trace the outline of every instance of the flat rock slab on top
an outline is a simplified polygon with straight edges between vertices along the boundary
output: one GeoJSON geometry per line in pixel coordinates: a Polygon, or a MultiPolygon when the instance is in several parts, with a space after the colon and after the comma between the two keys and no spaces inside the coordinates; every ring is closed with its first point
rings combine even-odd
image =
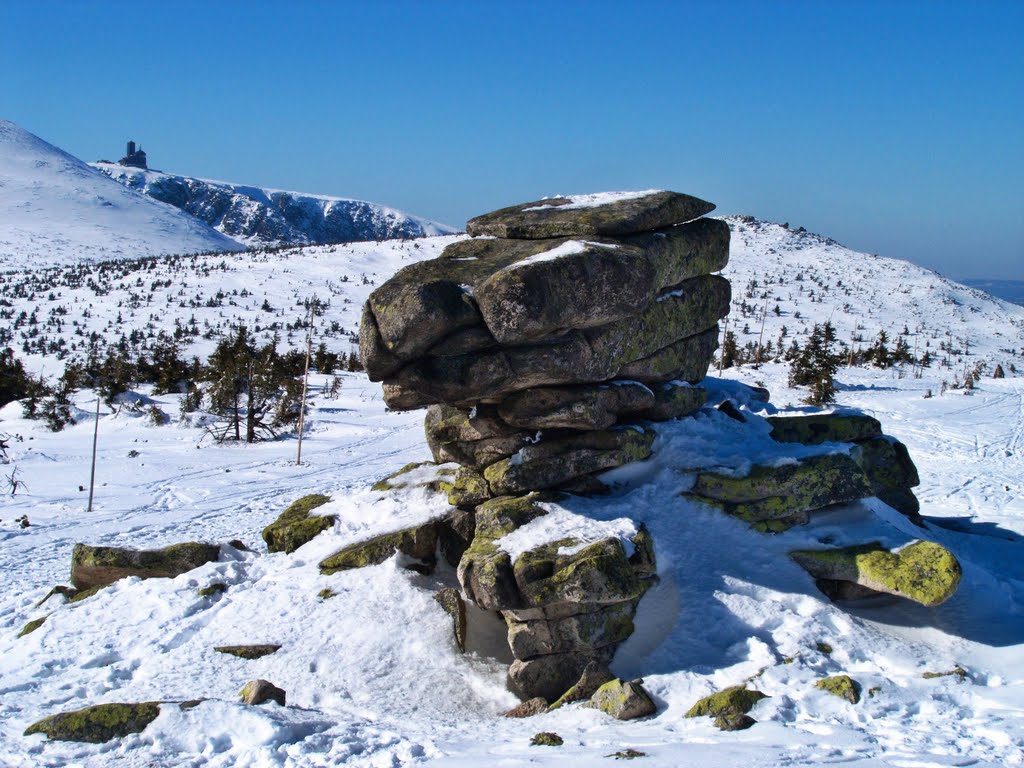
{"type": "Polygon", "coordinates": [[[466,230],[469,235],[524,239],[604,235],[619,236],[659,229],[695,219],[712,211],[715,206],[704,200],[676,192],[650,190],[643,192],[615,192],[552,198],[516,205],[476,217],[467,222],[466,230]]]}

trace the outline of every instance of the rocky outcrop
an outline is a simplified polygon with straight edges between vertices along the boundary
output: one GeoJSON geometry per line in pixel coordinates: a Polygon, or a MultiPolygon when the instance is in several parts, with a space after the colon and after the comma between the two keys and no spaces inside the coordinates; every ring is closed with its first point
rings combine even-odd
{"type": "Polygon", "coordinates": [[[91,546],[79,543],[74,546],[72,557],[71,580],[77,590],[82,591],[111,584],[120,579],[133,576],[145,579],[159,577],[172,578],[209,562],[214,562],[219,558],[220,546],[196,542],[187,542],[156,550],[135,550],[124,548],[91,546]]]}
{"type": "Polygon", "coordinates": [[[920,524],[919,504],[911,489],[919,484],[919,476],[905,446],[893,438],[883,435],[879,422],[871,416],[855,413],[833,413],[793,416],[770,416],[765,419],[771,427],[770,436],[779,443],[829,447],[836,443],[835,451],[769,464],[754,465],[745,475],[716,471],[698,471],[693,486],[686,495],[754,524],[759,530],[776,532],[807,521],[808,513],[833,505],[875,496],[920,524]]]}
{"type": "Polygon", "coordinates": [[[248,705],[260,705],[272,701],[281,706],[286,706],[286,692],[265,679],[256,679],[246,683],[239,693],[242,703],[248,705]]]}

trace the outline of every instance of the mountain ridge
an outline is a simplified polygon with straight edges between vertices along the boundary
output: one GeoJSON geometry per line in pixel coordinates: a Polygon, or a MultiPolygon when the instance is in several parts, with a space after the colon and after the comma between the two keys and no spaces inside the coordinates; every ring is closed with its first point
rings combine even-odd
{"type": "Polygon", "coordinates": [[[183,210],[220,232],[247,246],[311,245],[433,236],[456,233],[455,228],[376,203],[328,195],[312,194],[237,183],[191,177],[162,171],[123,166],[116,163],[98,162],[90,165],[128,188],[183,210]]]}

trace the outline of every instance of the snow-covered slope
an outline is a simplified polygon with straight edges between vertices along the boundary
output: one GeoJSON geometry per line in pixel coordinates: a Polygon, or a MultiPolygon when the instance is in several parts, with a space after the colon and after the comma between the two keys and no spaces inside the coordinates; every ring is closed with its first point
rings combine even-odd
{"type": "Polygon", "coordinates": [[[374,203],[329,196],[306,194],[189,177],[107,163],[96,163],[92,165],[129,188],[181,209],[228,236],[247,245],[282,245],[325,244],[441,235],[456,232],[454,228],[374,203]]]}
{"type": "Polygon", "coordinates": [[[76,158],[6,120],[0,119],[0,267],[33,269],[49,265],[180,253],[238,250],[243,246],[182,211],[129,190],[76,158]]]}
{"type": "MultiPolygon", "coordinates": [[[[369,491],[370,483],[410,462],[428,459],[420,412],[388,413],[379,386],[347,373],[339,398],[328,396],[326,376],[313,376],[301,467],[294,464],[294,439],[247,446],[217,446],[178,416],[178,396],[152,397],[171,422],[156,428],[142,413],[101,411],[96,502],[90,515],[85,512],[95,401],[90,391],[77,393],[77,423],[58,435],[22,418],[16,403],[0,411],[0,432],[11,435],[4,474],[25,484],[0,496],[0,760],[3,766],[353,766],[612,765],[612,754],[631,748],[647,754],[636,765],[669,768],[685,766],[1022,766],[1024,738],[1024,379],[1008,368],[1020,359],[1024,311],[905,263],[852,252],[826,239],[760,221],[735,219],[731,276],[737,298],[731,328],[758,327],[768,285],[767,339],[832,318],[844,333],[903,332],[936,349],[937,362],[918,379],[895,370],[844,368],[838,372],[840,402],[878,416],[888,432],[906,443],[920,470],[924,531],[873,499],[815,514],[811,524],[772,538],[678,496],[690,481],[685,468],[737,452],[737,423],[709,405],[694,418],[661,425],[653,459],[615,471],[616,492],[597,500],[564,499],[550,515],[573,529],[625,530],[629,520],[646,522],[655,539],[660,582],[641,602],[636,634],[619,650],[612,667],[621,676],[643,676],[659,707],[655,717],[623,724],[576,705],[523,721],[498,717],[514,700],[504,687],[504,667],[481,648],[461,656],[450,639],[450,621],[431,596],[455,576],[443,566],[430,578],[404,570],[398,557],[378,566],[322,577],[317,561],[350,541],[438,514],[446,503],[419,490],[395,498],[369,491]],[[960,558],[965,578],[952,601],[931,611],[884,598],[851,610],[829,603],[786,554],[794,548],[879,540],[892,547],[921,536],[940,542],[960,558]],[[151,548],[189,539],[226,541],[237,537],[254,547],[171,580],[126,580],[80,603],[38,602],[55,583],[65,583],[74,542],[151,548]],[[187,711],[169,702],[144,733],[100,745],[61,743],[21,735],[27,725],[43,716],[97,702],[207,699],[187,711]],[[293,499],[315,492],[330,494],[337,525],[291,555],[263,553],[259,533],[293,499]],[[769,696],[750,713],[760,722],[743,733],[719,733],[708,720],[683,716],[697,697],[750,679],[769,696]],[[978,360],[1004,363],[1007,379],[982,378],[973,391],[940,393],[941,380],[978,360]],[[253,677],[268,679],[287,690],[288,706],[242,707],[236,692],[253,677]],[[819,678],[842,672],[860,682],[863,701],[852,706],[813,687],[819,678]],[[217,654],[212,647],[230,643],[279,643],[281,651],[253,662],[217,654]],[[564,747],[531,747],[530,737],[541,730],[559,733],[564,747]],[[196,591],[219,581],[225,593],[204,599],[196,591]],[[26,622],[47,615],[44,625],[19,639],[26,622]],[[926,679],[959,665],[967,674],[926,679]]],[[[160,329],[178,330],[189,354],[207,354],[218,335],[240,321],[295,347],[303,342],[301,301],[314,293],[329,301],[314,338],[347,350],[368,291],[406,263],[437,255],[454,237],[410,241],[296,248],[275,252],[153,259],[0,275],[0,326],[32,370],[59,371],[58,354],[81,354],[91,333],[103,342],[142,346],[160,329]]],[[[775,408],[798,407],[804,393],[786,388],[786,364],[727,369],[724,380],[708,379],[712,403],[730,396],[753,421],[772,407],[745,399],[736,379],[768,386],[775,408]]]]}
{"type": "Polygon", "coordinates": [[[832,320],[840,342],[857,350],[870,346],[881,330],[887,333],[890,348],[901,335],[919,358],[928,350],[936,366],[945,366],[960,373],[965,362],[1005,363],[1024,356],[1024,308],[958,283],[909,262],[853,251],[828,238],[749,217],[727,217],[732,231],[730,263],[722,273],[733,283],[733,300],[728,329],[736,333],[739,346],[757,344],[765,317],[763,341],[771,344],[775,353],[796,339],[801,345],[814,324],[832,320]]]}

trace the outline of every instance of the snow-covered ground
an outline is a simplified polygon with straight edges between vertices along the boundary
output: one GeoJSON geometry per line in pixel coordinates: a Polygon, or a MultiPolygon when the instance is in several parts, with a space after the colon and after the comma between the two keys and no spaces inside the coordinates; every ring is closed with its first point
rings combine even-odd
{"type": "Polygon", "coordinates": [[[0,268],[37,269],[44,266],[177,253],[209,251],[242,250],[243,246],[176,208],[131,191],[99,171],[9,121],[0,119],[0,268]]]}
{"type": "MultiPolygon", "coordinates": [[[[95,509],[86,513],[94,401],[91,392],[77,393],[79,423],[57,435],[21,418],[17,404],[0,410],[0,432],[10,435],[9,461],[0,471],[24,483],[0,502],[0,766],[536,765],[600,765],[626,747],[647,753],[640,766],[854,765],[868,766],[1024,765],[1024,465],[1024,379],[1012,373],[1024,345],[1024,311],[903,262],[857,254],[823,238],[763,222],[733,218],[733,329],[756,341],[768,278],[772,279],[764,339],[797,336],[830,316],[844,338],[885,328],[893,340],[906,324],[911,344],[934,350],[936,362],[916,379],[910,370],[841,369],[839,402],[871,413],[910,449],[920,471],[925,531],[873,500],[813,515],[812,523],[772,537],[679,498],[697,461],[734,463],[738,455],[775,450],[767,443],[737,445],[735,423],[709,406],[692,419],[661,425],[653,459],[609,473],[620,485],[609,498],[563,501],[549,516],[576,530],[628,531],[632,521],[647,523],[656,541],[660,582],[641,602],[637,632],[618,652],[612,669],[621,676],[642,676],[659,706],[654,718],[623,724],[576,705],[522,722],[497,716],[515,702],[504,686],[504,664],[481,651],[460,656],[432,591],[455,578],[448,568],[426,578],[404,569],[397,558],[375,567],[321,577],[316,563],[347,542],[444,512],[445,500],[414,490],[394,498],[369,491],[372,482],[410,462],[428,459],[420,413],[386,413],[379,388],[358,374],[345,374],[340,399],[325,397],[326,377],[315,377],[301,467],[294,464],[295,438],[250,446],[218,446],[178,420],[177,396],[153,397],[172,423],[151,427],[146,416],[102,411],[95,509]],[[928,610],[887,598],[849,611],[830,604],[786,554],[789,549],[874,540],[895,546],[921,536],[948,546],[964,565],[960,590],[948,604],[928,610]],[[66,582],[74,542],[151,548],[185,540],[226,541],[239,538],[252,547],[172,580],[126,580],[80,603],[35,605],[53,585],[66,582]],[[142,734],[101,745],[58,743],[21,735],[39,717],[97,702],[208,699],[187,712],[169,704],[142,734]],[[314,491],[329,494],[337,526],[291,555],[265,553],[259,534],[291,501],[314,491]],[[754,676],[767,698],[751,712],[759,723],[744,733],[724,733],[682,715],[699,696],[754,676]],[[241,684],[261,676],[287,690],[289,706],[242,707],[236,700],[241,684]],[[846,672],[861,684],[865,698],[855,707],[814,688],[815,679],[846,672]],[[970,396],[941,386],[978,362],[1004,365],[1007,379],[982,378],[970,396]],[[212,652],[215,644],[279,642],[280,652],[251,662],[212,652]],[[562,748],[528,746],[537,731],[556,731],[566,740],[562,748]],[[216,581],[229,585],[217,598],[199,598],[196,591],[216,581]],[[949,671],[960,664],[968,677],[924,679],[921,673],[949,671]],[[45,624],[24,638],[15,637],[27,621],[49,614],[45,624]]],[[[451,238],[145,261],[114,266],[2,274],[0,298],[11,343],[32,372],[58,373],[64,362],[37,342],[41,334],[76,355],[88,333],[113,344],[123,335],[197,327],[183,337],[184,353],[206,355],[220,334],[241,321],[296,347],[305,335],[288,328],[304,315],[300,302],[314,293],[331,301],[316,330],[337,352],[348,346],[368,291],[406,263],[438,254],[451,238]]],[[[774,407],[798,406],[804,393],[787,389],[785,365],[725,370],[725,381],[709,380],[714,398],[743,398],[734,380],[768,386],[774,407]]]]}
{"type": "MultiPolygon", "coordinates": [[[[810,525],[773,537],[678,498],[696,458],[729,461],[738,447],[729,441],[733,422],[709,407],[694,418],[662,426],[653,459],[610,474],[622,484],[610,498],[566,501],[553,511],[569,526],[589,517],[614,530],[626,518],[647,523],[656,539],[660,584],[642,600],[636,633],[619,651],[612,669],[622,676],[642,676],[659,705],[656,717],[624,724],[576,706],[524,721],[498,717],[514,700],[504,687],[503,664],[482,654],[460,655],[451,639],[450,621],[431,595],[454,575],[446,568],[427,578],[403,569],[397,557],[379,566],[321,577],[316,563],[347,542],[439,514],[444,500],[417,490],[396,498],[369,491],[370,482],[412,461],[428,459],[419,413],[385,413],[378,386],[346,373],[340,399],[328,400],[321,391],[327,377],[316,377],[302,466],[294,466],[295,439],[244,447],[211,445],[197,428],[149,425],[145,416],[103,413],[100,423],[98,483],[93,513],[85,512],[92,431],[90,392],[80,393],[80,423],[55,436],[20,418],[16,405],[1,412],[3,429],[25,439],[11,442],[10,462],[26,485],[0,505],[0,764],[14,766],[514,765],[603,764],[606,756],[628,747],[648,753],[642,765],[1021,765],[1024,742],[1024,542],[1024,379],[983,380],[970,397],[957,392],[923,398],[935,382],[856,369],[840,371],[841,401],[878,416],[888,432],[906,442],[923,475],[920,491],[928,526],[924,532],[873,500],[817,514],[810,525]],[[792,548],[879,540],[893,546],[923,535],[952,549],[965,572],[957,596],[935,610],[886,599],[849,612],[831,605],[785,554],[792,548]],[[74,542],[153,548],[184,540],[226,541],[237,537],[253,547],[171,580],[126,580],[76,605],[36,604],[54,584],[66,583],[74,542]],[[170,704],[142,734],[103,745],[60,743],[20,734],[40,716],[95,702],[210,699],[185,713],[170,704]],[[292,555],[266,554],[258,534],[291,500],[311,492],[329,493],[339,524],[292,555]],[[756,687],[770,695],[752,711],[759,724],[735,735],[682,716],[698,697],[757,675],[756,687]],[[287,690],[289,707],[244,707],[236,701],[241,684],[261,676],[287,690]],[[853,675],[866,693],[855,707],[814,688],[814,680],[836,672],[853,675]],[[254,662],[213,653],[215,644],[277,642],[283,650],[254,662]],[[566,739],[562,748],[529,747],[530,736],[543,729],[566,739]],[[217,581],[229,586],[219,598],[199,598],[196,590],[217,581]],[[924,679],[921,673],[947,671],[960,664],[969,677],[924,679]],[[49,614],[44,626],[23,638],[15,637],[27,621],[49,614]],[[831,656],[816,650],[819,641],[834,647],[831,656]],[[317,594],[326,587],[338,594],[326,601],[317,594]]],[[[730,371],[729,380],[710,381],[714,399],[738,394],[733,378],[763,381],[779,407],[803,393],[785,389],[783,365],[730,371]]],[[[176,416],[176,397],[155,397],[161,408],[176,416]]]]}

